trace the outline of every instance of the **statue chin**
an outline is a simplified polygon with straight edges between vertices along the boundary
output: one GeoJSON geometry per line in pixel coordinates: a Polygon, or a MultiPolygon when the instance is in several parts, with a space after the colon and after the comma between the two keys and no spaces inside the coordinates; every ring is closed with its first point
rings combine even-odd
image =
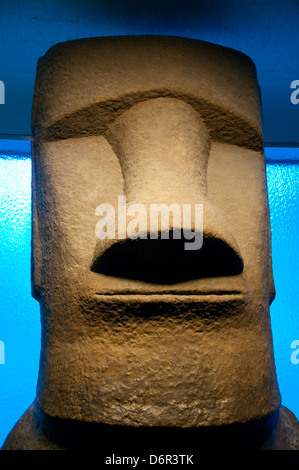
{"type": "Polygon", "coordinates": [[[149,453],[161,453],[161,449],[166,453],[188,452],[198,458],[194,453],[211,451],[215,449],[226,451],[239,450],[298,450],[298,421],[291,411],[282,406],[278,410],[262,419],[251,421],[247,423],[203,428],[134,427],[112,426],[100,423],[96,424],[50,417],[43,413],[35,401],[28,409],[7,437],[2,450],[95,450],[107,456],[116,452],[124,454],[138,450],[139,454],[148,457],[149,453]]]}
{"type": "Polygon", "coordinates": [[[238,51],[197,40],[174,37],[144,36],[124,36],[70,41],[53,46],[38,63],[32,118],[32,294],[40,303],[42,332],[40,365],[36,398],[7,437],[3,449],[104,449],[113,452],[116,443],[124,450],[136,447],[144,452],[165,446],[165,451],[220,449],[299,449],[299,425],[294,415],[282,405],[275,369],[269,307],[275,296],[271,256],[271,235],[258,85],[255,67],[250,59],[238,51]]]}

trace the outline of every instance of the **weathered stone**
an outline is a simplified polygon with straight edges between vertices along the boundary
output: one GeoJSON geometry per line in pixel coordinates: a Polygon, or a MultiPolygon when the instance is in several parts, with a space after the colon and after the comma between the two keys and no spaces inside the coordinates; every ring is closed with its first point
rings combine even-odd
{"type": "MultiPolygon", "coordinates": [[[[200,41],[177,38],[147,36],[139,37],[96,38],[66,42],[53,47],[39,62],[33,108],[33,248],[32,267],[33,295],[40,302],[42,330],[41,357],[36,400],[8,436],[4,448],[94,448],[101,441],[106,447],[113,446],[113,438],[129,446],[129,436],[153,447],[163,432],[165,447],[195,443],[200,448],[298,448],[298,422],[291,412],[282,407],[274,361],[269,306],[275,295],[271,261],[271,238],[258,87],[254,65],[248,57],[236,51],[200,41]],[[145,238],[133,239],[129,237],[100,240],[95,237],[96,209],[99,204],[111,204],[119,221],[118,196],[126,196],[127,207],[134,203],[141,204],[147,209],[153,204],[203,205],[203,246],[198,250],[184,250],[184,239],[175,237],[186,227],[173,219],[170,225],[170,239],[163,239],[162,221],[157,227],[158,238],[151,238],[150,217],[142,220],[138,229],[145,238]]],[[[196,219],[192,216],[190,229],[196,230],[196,219]]]]}

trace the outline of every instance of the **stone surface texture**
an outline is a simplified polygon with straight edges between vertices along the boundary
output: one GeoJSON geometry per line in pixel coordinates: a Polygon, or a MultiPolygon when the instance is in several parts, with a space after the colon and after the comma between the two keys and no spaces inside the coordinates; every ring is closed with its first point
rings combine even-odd
{"type": "MultiPolygon", "coordinates": [[[[32,114],[33,208],[32,294],[40,302],[42,332],[40,365],[36,399],[8,436],[3,449],[94,448],[101,441],[113,447],[113,438],[128,445],[128,435],[154,445],[157,436],[164,436],[165,446],[178,442],[186,446],[193,442],[197,448],[229,448],[298,449],[298,422],[293,414],[282,406],[275,368],[269,307],[275,296],[271,259],[271,237],[258,82],[253,62],[240,52],[201,41],[175,37],[131,36],[74,40],[54,46],[39,60],[32,114]],[[101,240],[95,237],[96,209],[100,203],[112,204],[119,221],[118,196],[126,196],[127,207],[133,203],[143,204],[147,209],[151,204],[203,205],[203,246],[198,250],[184,250],[182,240],[163,239],[161,223],[157,239],[150,239],[151,230],[144,220],[138,228],[145,237],[133,240],[129,237],[101,240]]],[[[170,225],[171,233],[185,229],[183,224],[173,220],[170,225]]],[[[195,231],[196,223],[193,216],[190,227],[195,231]]]]}

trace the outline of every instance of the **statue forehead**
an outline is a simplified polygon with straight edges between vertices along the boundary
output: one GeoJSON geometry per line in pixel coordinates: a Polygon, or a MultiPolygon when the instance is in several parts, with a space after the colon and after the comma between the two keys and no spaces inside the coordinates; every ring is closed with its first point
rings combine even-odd
{"type": "Polygon", "coordinates": [[[113,120],[126,109],[139,102],[158,97],[171,97],[181,99],[195,108],[200,114],[207,125],[213,140],[230,143],[254,150],[262,150],[262,134],[259,97],[255,66],[247,56],[235,50],[201,41],[176,37],[132,36],[82,39],[59,44],[50,49],[39,62],[33,111],[33,136],[37,139],[52,141],[68,138],[102,134],[113,120]],[[223,124],[225,119],[225,131],[223,124]]]}

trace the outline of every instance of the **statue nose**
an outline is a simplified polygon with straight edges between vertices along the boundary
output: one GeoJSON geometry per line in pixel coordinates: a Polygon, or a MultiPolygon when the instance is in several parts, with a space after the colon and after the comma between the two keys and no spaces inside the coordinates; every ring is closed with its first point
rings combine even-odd
{"type": "Polygon", "coordinates": [[[227,221],[219,210],[209,201],[207,193],[207,171],[210,148],[209,132],[200,116],[189,104],[174,98],[155,98],[137,104],[120,115],[110,126],[106,133],[106,137],[119,160],[124,179],[126,199],[126,206],[121,207],[121,211],[132,215],[132,209],[142,208],[142,216],[138,220],[138,238],[132,231],[132,224],[127,217],[125,226],[120,230],[120,211],[115,213],[115,235],[114,239],[98,240],[93,258],[91,270],[105,274],[163,283],[179,282],[184,279],[239,274],[243,269],[243,263],[239,248],[227,221]]]}

